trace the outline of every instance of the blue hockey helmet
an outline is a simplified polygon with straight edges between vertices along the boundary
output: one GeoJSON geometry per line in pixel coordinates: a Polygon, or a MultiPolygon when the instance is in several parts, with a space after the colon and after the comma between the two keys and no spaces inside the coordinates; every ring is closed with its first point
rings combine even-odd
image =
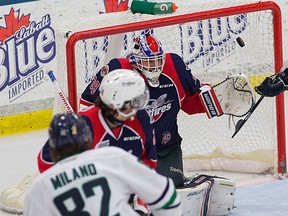
{"type": "Polygon", "coordinates": [[[92,133],[90,128],[82,117],[74,113],[68,113],[66,114],[56,114],[53,118],[50,124],[49,131],[49,144],[52,149],[57,149],[70,145],[74,145],[79,147],[83,145],[83,146],[89,143],[92,145],[92,133]]]}

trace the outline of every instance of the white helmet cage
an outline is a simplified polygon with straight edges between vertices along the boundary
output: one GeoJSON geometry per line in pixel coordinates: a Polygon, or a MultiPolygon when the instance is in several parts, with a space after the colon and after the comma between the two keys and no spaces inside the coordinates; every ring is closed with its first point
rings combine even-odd
{"type": "Polygon", "coordinates": [[[153,87],[158,87],[159,85],[159,77],[163,69],[165,62],[165,54],[163,50],[161,42],[159,41],[153,36],[145,34],[142,34],[135,39],[134,49],[131,55],[130,56],[130,61],[132,57],[132,61],[136,66],[136,68],[142,72],[146,78],[148,82],[149,85],[153,87]]]}
{"type": "Polygon", "coordinates": [[[136,72],[132,70],[124,69],[117,69],[112,71],[105,75],[102,81],[99,89],[100,97],[104,104],[113,109],[125,117],[130,117],[136,114],[137,111],[146,108],[150,96],[149,91],[143,78],[136,72]],[[130,113],[123,113],[127,106],[132,108],[130,113]]]}

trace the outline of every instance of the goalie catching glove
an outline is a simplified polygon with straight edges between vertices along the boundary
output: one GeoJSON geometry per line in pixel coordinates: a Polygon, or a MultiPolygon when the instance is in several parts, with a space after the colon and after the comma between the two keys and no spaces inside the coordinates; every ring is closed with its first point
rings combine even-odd
{"type": "Polygon", "coordinates": [[[283,92],[283,91],[288,90],[288,66],[286,69],[279,73],[275,76],[275,75],[268,77],[266,77],[264,81],[258,86],[255,87],[255,91],[259,94],[266,97],[271,97],[276,96],[283,92]]]}
{"type": "Polygon", "coordinates": [[[216,85],[212,87],[209,85],[204,85],[200,88],[201,90],[199,96],[202,103],[205,108],[208,118],[212,118],[216,116],[220,116],[223,114],[231,115],[232,116],[241,117],[245,116],[254,104],[255,102],[255,96],[251,85],[248,80],[247,76],[243,74],[233,75],[229,76],[223,81],[216,85]]]}

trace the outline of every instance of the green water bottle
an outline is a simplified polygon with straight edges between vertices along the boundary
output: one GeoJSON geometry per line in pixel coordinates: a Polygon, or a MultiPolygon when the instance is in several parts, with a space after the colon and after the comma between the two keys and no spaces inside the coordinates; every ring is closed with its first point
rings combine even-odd
{"type": "Polygon", "coordinates": [[[159,14],[170,14],[176,11],[177,7],[178,8],[176,4],[172,2],[163,2],[159,3],[153,2],[148,2],[141,0],[133,0],[133,2],[131,4],[131,10],[133,13],[152,14],[154,15],[159,14]]]}

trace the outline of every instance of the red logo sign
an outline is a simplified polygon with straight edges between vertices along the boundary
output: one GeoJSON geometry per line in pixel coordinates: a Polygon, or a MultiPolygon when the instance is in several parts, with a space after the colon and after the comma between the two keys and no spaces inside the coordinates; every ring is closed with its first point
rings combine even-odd
{"type": "Polygon", "coordinates": [[[16,11],[15,12],[13,8],[12,7],[9,14],[4,16],[5,18],[6,27],[4,27],[0,26],[0,45],[8,38],[13,35],[23,26],[28,27],[30,23],[29,18],[30,20],[30,14],[26,15],[23,15],[23,13],[20,17],[20,9],[16,11]]]}
{"type": "Polygon", "coordinates": [[[124,11],[128,10],[128,0],[104,0],[105,10],[107,11],[103,12],[99,12],[101,13],[105,13],[116,12],[124,11]]]}

